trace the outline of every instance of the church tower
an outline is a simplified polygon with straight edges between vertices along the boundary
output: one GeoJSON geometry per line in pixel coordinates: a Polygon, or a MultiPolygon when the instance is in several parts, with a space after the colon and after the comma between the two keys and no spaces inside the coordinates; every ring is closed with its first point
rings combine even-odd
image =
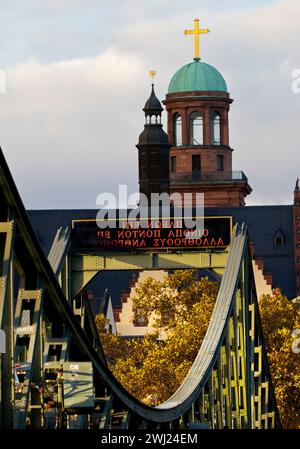
{"type": "Polygon", "coordinates": [[[145,113],[145,124],[143,132],[139,135],[139,141],[137,145],[139,156],[139,187],[140,192],[146,195],[149,202],[151,197],[151,193],[169,193],[169,149],[170,147],[167,134],[164,131],[161,122],[161,114],[163,110],[160,102],[156,96],[154,90],[154,84],[152,84],[151,94],[143,109],[145,113]]]}
{"type": "Polygon", "coordinates": [[[214,206],[245,206],[245,198],[252,190],[245,175],[242,171],[234,171],[232,167],[232,149],[229,143],[229,125],[228,118],[230,106],[233,101],[230,97],[225,80],[217,69],[201,61],[199,55],[199,35],[209,33],[207,29],[199,29],[199,20],[195,19],[195,30],[186,30],[184,34],[193,34],[195,38],[195,56],[193,62],[185,65],[176,72],[170,81],[167,95],[164,101],[168,115],[168,132],[170,147],[170,193],[194,193],[193,205],[195,200],[195,192],[204,193],[205,207],[214,206]]]}

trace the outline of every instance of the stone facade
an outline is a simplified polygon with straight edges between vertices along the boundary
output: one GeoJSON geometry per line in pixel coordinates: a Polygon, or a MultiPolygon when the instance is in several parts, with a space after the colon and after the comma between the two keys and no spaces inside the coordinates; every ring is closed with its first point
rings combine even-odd
{"type": "Polygon", "coordinates": [[[170,146],[170,193],[193,193],[192,205],[196,204],[196,193],[205,193],[205,207],[222,206],[245,206],[245,198],[252,190],[245,175],[241,172],[233,172],[232,167],[232,149],[229,145],[229,138],[228,115],[232,100],[227,92],[196,92],[182,92],[167,94],[164,102],[168,115],[168,134],[170,146]],[[191,126],[190,121],[191,113],[199,112],[203,121],[203,141],[201,145],[191,144],[191,126]],[[220,143],[215,145],[212,141],[212,116],[215,112],[220,116],[220,143]],[[182,142],[176,142],[175,131],[175,118],[180,114],[182,125],[182,142]],[[199,170],[193,170],[193,160],[194,156],[199,157],[199,170]],[[174,163],[172,159],[176,158],[176,169],[174,169],[174,163]],[[218,164],[218,158],[221,158],[221,168],[218,164]]]}

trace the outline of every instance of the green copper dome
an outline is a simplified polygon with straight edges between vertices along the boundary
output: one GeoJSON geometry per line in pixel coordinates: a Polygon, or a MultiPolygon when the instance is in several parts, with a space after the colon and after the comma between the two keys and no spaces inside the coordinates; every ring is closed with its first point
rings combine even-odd
{"type": "Polygon", "coordinates": [[[194,62],[185,65],[176,72],[172,78],[169,85],[168,92],[169,94],[178,92],[197,91],[216,91],[227,92],[227,86],[223,77],[217,69],[195,58],[194,62]]]}

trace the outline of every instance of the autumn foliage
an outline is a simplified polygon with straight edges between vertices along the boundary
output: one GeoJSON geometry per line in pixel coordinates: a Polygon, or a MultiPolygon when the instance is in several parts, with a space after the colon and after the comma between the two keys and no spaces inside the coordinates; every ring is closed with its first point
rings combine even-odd
{"type": "Polygon", "coordinates": [[[110,335],[105,332],[105,320],[103,316],[98,316],[96,321],[111,370],[116,377],[130,393],[142,401],[152,406],[167,400],[178,388],[186,376],[194,361],[206,332],[217,295],[219,283],[210,281],[206,278],[197,279],[195,271],[189,270],[178,270],[172,273],[168,273],[161,282],[150,278],[140,284],[136,291],[135,306],[146,315],[155,314],[156,317],[152,331],[143,338],[138,338],[126,340],[116,336],[110,335]]]}
{"type": "MultiPolygon", "coordinates": [[[[128,340],[107,333],[105,329],[106,321],[104,315],[98,315],[96,321],[100,335],[110,368],[122,385],[133,395],[148,405],[156,405],[168,399],[178,388],[186,376],[194,361],[206,333],[220,285],[205,278],[197,279],[195,270],[178,270],[167,274],[163,280],[159,281],[149,278],[137,287],[134,303],[137,310],[146,317],[150,315],[155,316],[153,329],[143,338],[136,338],[128,340]]],[[[281,294],[277,288],[272,295],[261,295],[259,306],[265,343],[281,421],[284,428],[300,428],[300,354],[293,353],[292,348],[293,339],[292,334],[294,329],[300,328],[300,312],[293,303],[281,294]]]]}
{"type": "Polygon", "coordinates": [[[293,353],[292,348],[293,339],[292,334],[293,330],[300,328],[300,314],[299,309],[296,309],[294,304],[277,289],[275,289],[272,295],[262,295],[259,303],[264,336],[272,378],[275,389],[276,398],[283,428],[300,428],[300,354],[293,353]]]}

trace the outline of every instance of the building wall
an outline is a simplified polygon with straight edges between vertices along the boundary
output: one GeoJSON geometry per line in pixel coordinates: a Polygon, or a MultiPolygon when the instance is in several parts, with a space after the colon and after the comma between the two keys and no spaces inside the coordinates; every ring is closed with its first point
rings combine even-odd
{"type": "Polygon", "coordinates": [[[258,299],[259,299],[261,295],[266,294],[264,295],[272,294],[272,285],[269,283],[264,275],[263,270],[259,268],[255,261],[252,261],[254,275],[256,288],[258,299]]]}
{"type": "Polygon", "coordinates": [[[143,336],[152,329],[153,323],[155,316],[153,315],[149,317],[149,321],[147,325],[143,326],[135,326],[133,320],[134,322],[134,314],[133,299],[136,294],[136,288],[143,282],[148,278],[152,278],[159,281],[162,281],[166,272],[162,270],[147,270],[139,272],[139,276],[137,281],[130,291],[130,294],[126,301],[122,305],[122,309],[118,315],[119,321],[116,322],[117,333],[123,336],[143,336]]]}

